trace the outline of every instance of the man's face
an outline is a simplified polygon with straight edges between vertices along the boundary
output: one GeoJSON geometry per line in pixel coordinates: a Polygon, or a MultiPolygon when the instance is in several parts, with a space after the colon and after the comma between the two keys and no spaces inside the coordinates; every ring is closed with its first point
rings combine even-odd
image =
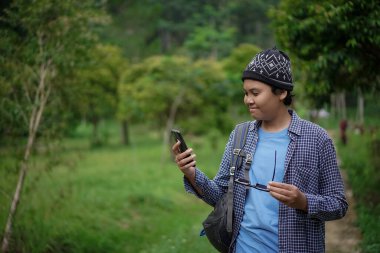
{"type": "Polygon", "coordinates": [[[243,87],[245,95],[244,98],[244,102],[248,107],[251,116],[258,120],[273,120],[282,107],[285,106],[282,99],[285,99],[287,93],[283,92],[279,94],[274,94],[272,91],[272,87],[262,82],[254,80],[246,79],[244,82],[243,87]]]}

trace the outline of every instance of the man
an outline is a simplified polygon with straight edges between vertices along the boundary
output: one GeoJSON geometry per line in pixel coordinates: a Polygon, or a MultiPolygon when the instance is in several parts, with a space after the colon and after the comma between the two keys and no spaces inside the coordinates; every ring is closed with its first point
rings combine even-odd
{"type": "MultiPolygon", "coordinates": [[[[261,252],[325,252],[325,221],[343,218],[348,208],[344,193],[344,187],[337,163],[336,154],[332,141],[325,130],[315,124],[299,118],[295,111],[287,109],[292,101],[293,84],[289,57],[283,52],[273,48],[261,52],[254,57],[243,73],[244,102],[255,121],[250,122],[244,150],[254,156],[249,173],[250,188],[235,183],[234,192],[234,207],[233,234],[230,252],[244,253],[261,252]]],[[[234,130],[227,144],[218,173],[212,181],[195,166],[195,156],[191,148],[181,154],[178,149],[179,141],[172,147],[179,168],[184,173],[185,187],[187,191],[196,195],[212,206],[221,198],[226,191],[229,177],[230,162],[234,130]]],[[[245,173],[241,169],[235,172],[235,178],[243,178],[245,173]]]]}

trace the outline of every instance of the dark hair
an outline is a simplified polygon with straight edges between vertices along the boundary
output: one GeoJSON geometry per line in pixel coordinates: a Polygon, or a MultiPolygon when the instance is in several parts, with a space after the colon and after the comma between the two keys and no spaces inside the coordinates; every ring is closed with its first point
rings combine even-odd
{"type": "Polygon", "coordinates": [[[283,92],[284,91],[288,92],[287,93],[287,94],[283,102],[287,106],[291,105],[293,98],[294,95],[290,92],[292,91],[277,88],[272,86],[272,93],[276,95],[277,95],[283,92]]]}

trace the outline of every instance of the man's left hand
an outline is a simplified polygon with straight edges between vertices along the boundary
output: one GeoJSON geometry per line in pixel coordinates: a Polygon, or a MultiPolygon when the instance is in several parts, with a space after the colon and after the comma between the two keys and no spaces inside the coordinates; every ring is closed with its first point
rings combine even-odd
{"type": "Polygon", "coordinates": [[[270,194],[275,198],[286,205],[290,207],[302,210],[306,212],[307,212],[307,206],[308,208],[307,199],[304,193],[299,190],[296,186],[289,184],[282,183],[278,182],[269,182],[268,186],[267,187],[269,191],[270,194]]]}

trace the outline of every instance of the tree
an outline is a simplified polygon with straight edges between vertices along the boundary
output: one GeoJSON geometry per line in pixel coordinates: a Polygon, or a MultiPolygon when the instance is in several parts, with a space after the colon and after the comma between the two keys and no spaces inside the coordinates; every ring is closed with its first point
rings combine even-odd
{"type": "Polygon", "coordinates": [[[274,46],[274,41],[273,30],[270,25],[270,20],[267,14],[269,9],[276,6],[279,1],[277,0],[237,0],[233,1],[228,1],[228,12],[223,18],[226,16],[230,17],[230,21],[233,27],[237,28],[236,36],[236,40],[238,44],[247,43],[256,45],[262,48],[270,48],[274,46]]]}
{"type": "Polygon", "coordinates": [[[116,114],[116,110],[118,102],[118,87],[122,73],[126,67],[126,61],[122,56],[120,48],[114,46],[98,44],[90,53],[90,57],[91,59],[85,68],[81,69],[77,74],[76,83],[80,87],[79,91],[80,101],[77,102],[81,109],[81,114],[92,123],[93,127],[92,143],[96,145],[102,142],[100,139],[98,132],[98,124],[101,119],[114,118],[116,114]]]}
{"type": "Polygon", "coordinates": [[[192,54],[196,58],[203,58],[212,57],[215,59],[221,58],[229,53],[233,47],[234,43],[233,39],[235,32],[233,28],[228,28],[222,31],[218,31],[218,30],[211,26],[204,26],[202,27],[197,27],[188,37],[184,45],[192,54]]]}
{"type": "Polygon", "coordinates": [[[317,92],[322,93],[343,90],[354,90],[358,88],[365,91],[378,90],[380,86],[380,75],[378,69],[380,61],[380,4],[375,0],[365,1],[361,0],[347,1],[334,0],[324,1],[305,1],[301,0],[295,1],[285,0],[280,3],[279,8],[271,10],[271,16],[278,40],[284,48],[303,61],[309,82],[320,84],[310,86],[308,92],[312,93],[317,92]]]}
{"type": "Polygon", "coordinates": [[[215,54],[217,48],[219,56],[224,56],[226,51],[230,50],[233,45],[244,43],[253,43],[262,47],[272,47],[274,42],[267,14],[268,7],[277,5],[278,0],[253,0],[218,1],[212,0],[202,1],[198,0],[194,1],[179,0],[173,1],[157,1],[145,0],[133,1],[107,0],[108,11],[114,18],[114,24],[102,35],[107,42],[120,46],[128,58],[138,60],[158,54],[172,54],[182,50],[185,44],[187,49],[195,49],[195,55],[201,50],[201,56],[215,54]],[[208,44],[206,48],[202,45],[202,41],[208,44]],[[214,41],[218,43],[215,45],[209,43],[214,41]]]}
{"type": "Polygon", "coordinates": [[[227,78],[230,84],[229,90],[233,105],[234,104],[241,104],[243,95],[242,88],[235,88],[237,84],[241,84],[242,82],[241,78],[244,70],[247,65],[254,56],[258,53],[262,51],[258,46],[250,44],[245,44],[245,43],[238,46],[231,51],[230,55],[223,60],[223,68],[226,73],[227,78]]]}
{"type": "Polygon", "coordinates": [[[231,85],[227,78],[222,64],[214,59],[211,58],[207,59],[201,59],[193,63],[193,84],[187,94],[183,103],[185,106],[181,107],[178,120],[184,130],[197,134],[204,134],[216,129],[221,132],[230,132],[232,125],[232,121],[228,110],[233,101],[232,95],[234,90],[239,89],[236,85],[231,85]]]}
{"type": "Polygon", "coordinates": [[[71,72],[77,65],[81,56],[87,52],[87,46],[94,44],[94,32],[88,27],[93,27],[104,21],[105,16],[100,9],[91,7],[95,6],[93,1],[60,1],[42,0],[32,3],[24,0],[10,3],[2,12],[0,30],[1,56],[1,64],[9,73],[13,77],[0,85],[7,87],[5,96],[2,100],[12,100],[9,104],[20,110],[21,116],[28,125],[26,132],[27,143],[20,167],[20,174],[12,201],[2,243],[2,252],[8,252],[12,229],[12,225],[20,198],[26,173],[28,169],[28,161],[33,149],[34,145],[42,120],[44,113],[49,106],[51,98],[57,96],[57,92],[61,90],[60,84],[64,83],[64,75],[71,72]]]}
{"type": "MultiPolygon", "coordinates": [[[[148,58],[142,62],[131,66],[126,72],[119,88],[120,95],[120,99],[118,115],[120,120],[131,121],[135,121],[139,119],[149,120],[159,127],[166,124],[166,129],[170,129],[176,115],[180,103],[188,87],[191,87],[191,63],[189,59],[184,57],[174,57],[156,56],[148,58]]],[[[168,142],[167,136],[164,141],[168,142]]]]}
{"type": "Polygon", "coordinates": [[[225,58],[223,62],[224,68],[232,82],[242,81],[241,80],[241,78],[243,71],[252,58],[257,54],[263,50],[256,45],[243,43],[233,49],[228,57],[225,58]]]}
{"type": "Polygon", "coordinates": [[[120,101],[118,114],[120,118],[133,123],[140,121],[151,122],[154,126],[164,130],[164,143],[169,143],[169,138],[168,134],[177,121],[183,128],[194,133],[203,133],[211,128],[217,128],[222,130],[229,129],[230,125],[228,120],[227,109],[230,103],[228,84],[221,64],[212,59],[193,62],[188,57],[170,56],[156,56],[148,58],[141,63],[132,65],[125,73],[124,79],[119,88],[120,94],[120,101]]]}

